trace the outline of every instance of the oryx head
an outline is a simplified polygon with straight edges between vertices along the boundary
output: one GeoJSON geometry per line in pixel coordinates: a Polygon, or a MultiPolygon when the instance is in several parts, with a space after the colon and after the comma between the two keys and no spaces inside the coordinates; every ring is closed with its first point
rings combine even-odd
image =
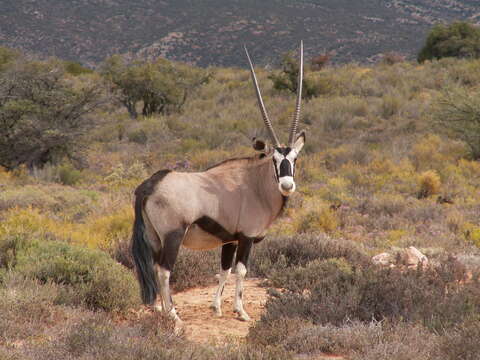
{"type": "Polygon", "coordinates": [[[299,120],[302,94],[303,72],[303,42],[300,43],[300,64],[297,89],[297,94],[296,107],[294,113],[287,146],[281,145],[275,133],[264,104],[258,84],[253,65],[246,47],[245,51],[249,62],[252,78],[255,88],[260,110],[266,126],[269,137],[272,143],[272,147],[263,141],[257,139],[253,139],[253,146],[255,150],[260,151],[272,157],[275,174],[279,190],[284,196],[289,196],[294,192],[296,187],[294,180],[296,159],[305,142],[305,132],[303,131],[297,134],[297,129],[299,120]]]}

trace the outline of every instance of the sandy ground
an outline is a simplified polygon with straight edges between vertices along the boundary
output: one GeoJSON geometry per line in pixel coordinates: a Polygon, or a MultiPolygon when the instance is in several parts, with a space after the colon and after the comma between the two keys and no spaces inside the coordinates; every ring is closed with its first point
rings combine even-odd
{"type": "Polygon", "coordinates": [[[259,286],[262,280],[258,279],[246,279],[244,282],[244,308],[253,320],[249,322],[240,321],[237,316],[233,311],[233,304],[235,285],[235,275],[229,277],[229,279],[224,289],[222,311],[224,316],[218,317],[210,307],[217,288],[217,285],[190,289],[183,292],[177,293],[173,296],[177,312],[183,321],[183,329],[187,338],[193,341],[201,343],[220,344],[236,342],[240,341],[246,337],[249,328],[255,321],[259,319],[263,311],[267,298],[267,288],[259,286]]]}
{"type": "MultiPolygon", "coordinates": [[[[267,298],[267,288],[259,286],[264,279],[247,279],[244,283],[244,308],[253,320],[249,322],[240,321],[237,316],[233,311],[233,304],[235,285],[235,274],[229,278],[223,293],[222,317],[218,317],[210,307],[217,288],[217,285],[191,289],[174,294],[174,300],[177,311],[183,322],[182,326],[182,330],[188,339],[195,342],[207,344],[217,345],[229,343],[240,342],[244,340],[248,333],[249,327],[253,325],[262,315],[267,298]]],[[[302,360],[341,360],[345,359],[339,356],[321,354],[299,355],[295,359],[302,360]]]]}

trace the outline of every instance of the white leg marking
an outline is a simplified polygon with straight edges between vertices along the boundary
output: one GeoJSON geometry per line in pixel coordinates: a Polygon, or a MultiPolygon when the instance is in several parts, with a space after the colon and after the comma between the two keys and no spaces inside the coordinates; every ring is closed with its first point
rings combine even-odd
{"type": "Polygon", "coordinates": [[[175,309],[170,292],[169,285],[170,271],[159,266],[159,272],[158,270],[159,275],[160,291],[162,299],[163,306],[163,310],[177,322],[181,322],[181,320],[178,316],[175,309]]]}
{"type": "Polygon", "coordinates": [[[157,277],[159,281],[159,285],[158,283],[159,288],[159,292],[157,295],[157,297],[153,306],[153,308],[155,311],[162,312],[164,307],[163,298],[161,290],[160,278],[161,276],[161,269],[159,265],[157,264],[155,264],[155,268],[157,272],[157,277]]]}
{"type": "Polygon", "coordinates": [[[238,262],[236,266],[236,271],[237,275],[236,282],[236,287],[234,303],[234,311],[238,313],[241,320],[245,321],[249,321],[251,320],[249,316],[245,311],[243,307],[243,299],[242,301],[243,293],[243,281],[247,272],[247,270],[245,266],[242,262],[238,262]]]}
{"type": "Polygon", "coordinates": [[[221,304],[222,302],[222,295],[225,285],[226,282],[231,271],[231,269],[227,269],[229,270],[222,270],[219,277],[219,285],[215,294],[212,306],[213,310],[214,309],[217,316],[222,316],[221,304]]]}

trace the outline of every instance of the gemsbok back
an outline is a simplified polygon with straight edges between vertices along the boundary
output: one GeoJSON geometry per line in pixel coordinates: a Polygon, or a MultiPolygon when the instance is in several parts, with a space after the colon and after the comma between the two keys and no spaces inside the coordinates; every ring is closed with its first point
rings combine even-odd
{"type": "Polygon", "coordinates": [[[166,170],[159,171],[143,182],[135,191],[135,217],[132,240],[132,249],[143,302],[167,313],[176,320],[180,321],[174,306],[169,287],[169,281],[180,246],[197,250],[210,250],[221,246],[221,271],[218,287],[212,305],[217,315],[221,316],[221,297],[227,278],[230,274],[235,253],[236,286],[234,304],[234,310],[242,321],[251,320],[244,309],[242,299],[243,281],[247,271],[246,267],[252,245],[262,240],[271,224],[281,213],[289,196],[296,190],[294,180],[296,159],[305,142],[305,132],[297,133],[302,95],[303,65],[303,41],[300,45],[300,67],[298,81],[296,105],[289,134],[288,146],[282,145],[275,133],[263,102],[252,62],[245,46],[258,103],[271,143],[253,138],[253,148],[261,153],[253,157],[227,160],[202,172],[189,173],[166,170]]]}

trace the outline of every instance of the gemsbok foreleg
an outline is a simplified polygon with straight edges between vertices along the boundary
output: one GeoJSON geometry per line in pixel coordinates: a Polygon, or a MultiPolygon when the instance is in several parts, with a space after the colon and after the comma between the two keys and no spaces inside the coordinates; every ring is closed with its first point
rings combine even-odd
{"type": "Polygon", "coordinates": [[[221,308],[222,302],[222,296],[225,284],[231,271],[232,263],[235,252],[237,248],[237,245],[233,243],[229,243],[222,246],[221,261],[221,272],[219,276],[219,284],[211,307],[214,309],[217,316],[222,316],[222,312],[221,308]]]}
{"type": "Polygon", "coordinates": [[[234,302],[234,312],[238,313],[241,320],[245,321],[249,321],[251,320],[249,316],[245,311],[243,307],[243,282],[247,272],[247,268],[246,268],[251,248],[253,244],[253,240],[247,237],[243,237],[239,239],[238,246],[235,263],[236,277],[236,286],[234,302]]]}
{"type": "Polygon", "coordinates": [[[161,299],[163,306],[163,311],[173,318],[176,321],[181,321],[176,312],[171,294],[169,285],[170,275],[173,270],[177,255],[185,233],[185,229],[180,229],[170,232],[165,235],[163,243],[163,247],[158,266],[158,275],[161,299]]]}

